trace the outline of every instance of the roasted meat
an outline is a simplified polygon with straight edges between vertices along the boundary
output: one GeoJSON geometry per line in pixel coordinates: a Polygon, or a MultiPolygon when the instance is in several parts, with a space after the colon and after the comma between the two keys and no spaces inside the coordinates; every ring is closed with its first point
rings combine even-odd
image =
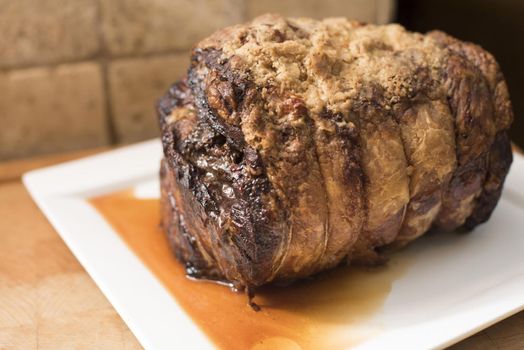
{"type": "Polygon", "coordinates": [[[460,41],[440,32],[432,32],[425,35],[409,32],[399,25],[376,26],[342,19],[311,20],[265,15],[245,24],[222,29],[198,44],[193,51],[188,76],[173,85],[157,104],[165,157],[161,164],[162,224],[177,257],[192,276],[227,281],[238,287],[255,287],[274,281],[302,278],[343,263],[376,264],[384,261],[384,251],[403,246],[435,226],[450,231],[464,226],[470,229],[486,221],[497,204],[512,158],[507,132],[513,117],[506,84],[494,58],[478,46],[460,41]]]}

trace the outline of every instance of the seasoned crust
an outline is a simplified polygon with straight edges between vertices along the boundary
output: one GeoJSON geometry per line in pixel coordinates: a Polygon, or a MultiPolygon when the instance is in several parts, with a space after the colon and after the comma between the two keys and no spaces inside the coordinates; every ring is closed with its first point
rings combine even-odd
{"type": "Polygon", "coordinates": [[[507,122],[503,122],[506,116],[500,116],[501,107],[495,107],[494,91],[501,74],[497,67],[483,50],[470,44],[462,43],[440,32],[434,32],[429,34],[443,47],[448,49],[449,57],[443,70],[444,84],[448,93],[449,104],[455,119],[457,167],[443,199],[443,207],[437,219],[439,225],[448,230],[453,230],[463,225],[469,216],[473,214],[477,205],[477,198],[483,196],[483,185],[490,172],[489,155],[490,147],[494,142],[496,133],[505,129],[507,122]]]}
{"type": "Polygon", "coordinates": [[[162,168],[162,203],[165,229],[178,257],[201,275],[233,281],[237,286],[257,286],[275,280],[301,278],[345,262],[372,264],[383,261],[382,247],[402,246],[423,234],[434,224],[449,230],[465,225],[472,227],[486,220],[496,205],[512,158],[506,131],[512,120],[511,107],[505,83],[494,59],[480,48],[435,32],[428,35],[407,32],[399,25],[376,26],[340,19],[313,20],[285,18],[268,14],[248,23],[221,30],[195,46],[187,79],[176,84],[158,104],[166,159],[162,168]]]}
{"type": "Polygon", "coordinates": [[[513,113],[508,91],[501,69],[493,56],[476,45],[458,40],[442,32],[434,31],[429,34],[441,44],[470,62],[481,72],[487,84],[493,106],[492,115],[484,117],[493,120],[495,131],[491,130],[494,141],[488,144],[490,148],[486,161],[487,168],[482,190],[476,200],[471,215],[467,220],[466,225],[471,228],[487,220],[497,203],[501,193],[504,180],[512,160],[510,143],[507,133],[513,119],[513,113]]]}
{"type": "Polygon", "coordinates": [[[276,201],[262,164],[258,160],[256,153],[247,148],[240,149],[229,143],[207,124],[199,121],[193,108],[194,100],[186,84],[182,82],[174,85],[170,91],[159,103],[159,115],[161,120],[165,160],[161,171],[162,183],[162,205],[164,214],[169,215],[168,207],[174,208],[180,218],[174,220],[163,216],[163,227],[169,233],[182,219],[187,229],[179,230],[178,235],[182,236],[177,255],[185,264],[190,264],[195,275],[223,279],[234,282],[238,285],[259,285],[273,277],[273,262],[279,259],[274,255],[283,250],[277,246],[284,243],[282,238],[283,212],[276,201]],[[199,252],[201,258],[193,260],[183,253],[188,247],[184,239],[199,252]],[[191,103],[184,107],[181,95],[190,97],[191,103]],[[163,106],[173,106],[169,114],[164,114],[163,106]]]}

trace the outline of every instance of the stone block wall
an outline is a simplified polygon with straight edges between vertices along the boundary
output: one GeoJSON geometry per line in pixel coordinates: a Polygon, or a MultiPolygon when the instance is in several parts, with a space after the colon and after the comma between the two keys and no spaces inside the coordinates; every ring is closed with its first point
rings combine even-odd
{"type": "Polygon", "coordinates": [[[175,81],[183,75],[189,63],[189,51],[194,43],[221,27],[244,21],[267,12],[276,12],[290,16],[306,16],[318,18],[330,16],[344,16],[368,22],[385,23],[393,17],[394,0],[120,0],[0,0],[0,108],[0,160],[114,144],[135,142],[158,136],[154,105],[156,99],[175,81]]]}

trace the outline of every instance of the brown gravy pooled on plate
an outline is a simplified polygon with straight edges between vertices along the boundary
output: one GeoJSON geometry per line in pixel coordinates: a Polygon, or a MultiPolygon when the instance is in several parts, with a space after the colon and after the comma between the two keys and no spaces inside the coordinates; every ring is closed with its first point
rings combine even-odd
{"type": "Polygon", "coordinates": [[[329,349],[350,347],[381,331],[379,327],[364,324],[382,306],[392,287],[393,282],[402,275],[407,263],[392,259],[387,266],[370,270],[351,268],[340,268],[320,274],[312,279],[295,283],[285,287],[269,286],[257,291],[255,300],[262,310],[256,313],[247,304],[247,299],[244,294],[230,291],[227,287],[211,282],[191,280],[187,278],[183,267],[175,258],[159,225],[160,217],[159,201],[155,199],[136,199],[130,191],[122,191],[90,199],[90,203],[99,211],[131,249],[170,292],[180,305],[219,348],[230,349],[329,349]]]}

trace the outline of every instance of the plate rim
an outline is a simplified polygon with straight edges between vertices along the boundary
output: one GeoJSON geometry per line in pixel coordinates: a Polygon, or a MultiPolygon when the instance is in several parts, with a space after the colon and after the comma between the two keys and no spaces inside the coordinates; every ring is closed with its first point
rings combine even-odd
{"type": "MultiPolygon", "coordinates": [[[[144,322],[140,317],[148,313],[144,309],[151,306],[151,299],[144,294],[133,297],[136,302],[129,305],[129,293],[120,289],[138,278],[147,283],[142,283],[143,292],[156,297],[158,302],[166,303],[169,299],[175,307],[168,309],[177,317],[162,315],[178,326],[182,325],[182,333],[192,341],[191,346],[200,349],[215,348],[205,333],[190,318],[148,268],[130,250],[120,237],[92,206],[91,208],[85,198],[127,187],[158,172],[162,149],[160,139],[153,139],[79,159],[27,172],[22,177],[22,181],[33,199],[65,243],[135,335],[145,349],[170,349],[172,345],[165,340],[174,339],[174,331],[161,326],[156,318],[149,315],[150,327],[144,327],[144,322]],[[86,240],[80,242],[69,231],[72,227],[66,216],[71,214],[75,210],[81,210],[100,231],[100,234],[113,236],[113,255],[135,269],[132,277],[121,276],[122,278],[109,282],[106,275],[115,273],[115,271],[102,271],[102,266],[94,262],[84,251],[89,244],[86,240]]],[[[446,338],[441,337],[439,342],[433,339],[425,345],[429,348],[433,348],[451,345],[472,335],[524,309],[524,297],[521,302],[506,306],[506,312],[501,312],[487,320],[481,320],[471,327],[446,338]]],[[[510,184],[509,179],[524,179],[524,157],[513,151],[514,160],[505,185],[523,199],[520,209],[524,211],[524,188],[510,184]]],[[[357,346],[358,349],[373,348],[374,338],[357,346]]],[[[156,312],[165,311],[157,302],[152,307],[156,312]]],[[[413,347],[408,344],[403,344],[404,348],[420,348],[420,343],[413,347]]],[[[389,336],[387,332],[377,337],[389,336]]],[[[95,247],[90,247],[91,254],[95,247]]],[[[524,285],[524,275],[521,284],[524,285]]]]}

